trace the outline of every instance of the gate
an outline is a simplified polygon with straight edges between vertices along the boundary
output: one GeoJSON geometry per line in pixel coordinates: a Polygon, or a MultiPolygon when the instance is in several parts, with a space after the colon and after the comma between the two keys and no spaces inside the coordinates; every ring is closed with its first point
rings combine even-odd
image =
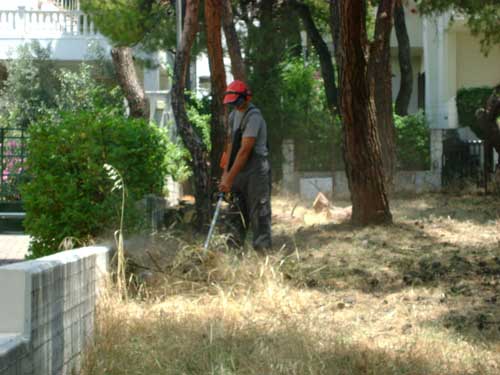
{"type": "Polygon", "coordinates": [[[26,128],[14,128],[0,128],[0,231],[22,230],[22,221],[25,216],[21,198],[20,187],[25,178],[26,161],[27,153],[27,132],[26,128]]]}
{"type": "Polygon", "coordinates": [[[443,143],[443,164],[442,175],[443,185],[449,185],[455,183],[463,184],[467,181],[474,183],[479,187],[484,185],[484,145],[482,141],[463,141],[459,139],[457,135],[454,134],[446,139],[443,143]]]}

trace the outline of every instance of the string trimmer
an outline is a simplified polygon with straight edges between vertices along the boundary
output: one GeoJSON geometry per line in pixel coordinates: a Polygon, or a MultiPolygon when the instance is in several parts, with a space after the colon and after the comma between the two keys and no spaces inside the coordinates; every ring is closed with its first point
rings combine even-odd
{"type": "Polygon", "coordinates": [[[204,251],[205,253],[208,249],[209,244],[215,228],[220,211],[224,197],[224,193],[220,192],[217,196],[217,202],[216,206],[207,237],[204,246],[204,251]]]}

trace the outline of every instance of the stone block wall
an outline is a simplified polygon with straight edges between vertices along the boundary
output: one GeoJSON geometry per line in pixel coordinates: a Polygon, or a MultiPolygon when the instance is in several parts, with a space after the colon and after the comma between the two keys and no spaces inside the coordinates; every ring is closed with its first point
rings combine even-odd
{"type": "Polygon", "coordinates": [[[97,294],[105,287],[109,265],[110,249],[105,247],[88,247],[60,253],[47,257],[0,267],[0,375],[50,375],[78,373],[83,349],[93,331],[97,294]]]}

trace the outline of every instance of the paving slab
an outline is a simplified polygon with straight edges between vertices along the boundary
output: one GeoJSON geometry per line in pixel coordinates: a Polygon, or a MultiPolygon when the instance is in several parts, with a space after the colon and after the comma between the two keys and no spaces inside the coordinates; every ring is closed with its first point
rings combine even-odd
{"type": "Polygon", "coordinates": [[[29,235],[17,234],[0,234],[0,265],[16,262],[24,260],[28,252],[28,250],[30,239],[29,235]]]}

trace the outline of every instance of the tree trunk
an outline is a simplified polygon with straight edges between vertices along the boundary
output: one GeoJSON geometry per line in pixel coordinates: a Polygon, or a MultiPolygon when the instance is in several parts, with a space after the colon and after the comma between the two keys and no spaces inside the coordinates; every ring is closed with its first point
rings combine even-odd
{"type": "Polygon", "coordinates": [[[241,49],[234,23],[231,0],[222,0],[222,16],[223,28],[226,40],[227,46],[231,61],[231,69],[234,79],[244,81],[246,81],[246,76],[245,65],[242,58],[241,49]]]}
{"type": "Polygon", "coordinates": [[[407,116],[413,89],[413,70],[411,60],[411,46],[405,19],[404,7],[401,0],[399,0],[395,6],[394,21],[396,35],[398,42],[398,51],[401,80],[399,92],[395,104],[395,111],[400,116],[407,116]]]}
{"type": "Polygon", "coordinates": [[[396,165],[395,139],[396,134],[393,116],[392,87],[392,74],[390,57],[390,38],[392,26],[392,20],[394,8],[394,0],[389,0],[379,6],[377,14],[377,20],[375,28],[374,47],[371,52],[369,66],[371,77],[374,81],[375,93],[375,104],[377,120],[377,125],[381,148],[382,159],[387,187],[392,188],[393,177],[395,173],[396,165]],[[388,3],[392,3],[391,7],[387,8],[384,5],[388,3]]]}
{"type": "Polygon", "coordinates": [[[139,81],[133,59],[132,49],[129,47],[114,47],[111,52],[113,64],[116,71],[119,83],[124,93],[128,103],[130,111],[130,116],[134,118],[144,118],[149,120],[149,104],[144,91],[139,81]]]}
{"type": "Polygon", "coordinates": [[[186,74],[189,68],[190,54],[191,48],[198,30],[198,22],[199,0],[186,0],[186,10],[180,48],[176,52],[174,67],[172,94],[172,107],[176,121],[177,128],[180,135],[192,158],[191,163],[194,175],[197,221],[197,225],[200,230],[204,224],[208,224],[210,206],[209,185],[208,155],[203,142],[194,130],[188,118],[185,106],[185,94],[186,74]]]}
{"type": "Polygon", "coordinates": [[[340,26],[340,51],[343,60],[342,64],[341,85],[343,92],[341,96],[341,109],[344,126],[344,143],[346,164],[346,169],[353,207],[352,217],[353,223],[362,225],[390,223],[392,219],[387,198],[377,126],[374,99],[373,80],[370,76],[369,68],[367,36],[365,23],[366,17],[366,10],[362,1],[352,1],[344,0],[339,4],[340,26]]]}
{"type": "Polygon", "coordinates": [[[381,145],[381,151],[385,177],[388,187],[392,187],[393,177],[395,173],[396,165],[395,138],[396,134],[393,116],[392,87],[392,75],[390,59],[390,46],[388,42],[384,46],[379,60],[375,61],[373,67],[373,76],[375,88],[375,105],[376,111],[378,132],[381,145]]]}
{"type": "Polygon", "coordinates": [[[500,116],[500,85],[497,86],[487,102],[485,108],[480,109],[476,112],[477,124],[482,131],[486,140],[488,141],[498,154],[500,154],[500,126],[498,119],[500,116]]]}
{"type": "Polygon", "coordinates": [[[220,160],[226,143],[227,133],[227,124],[223,102],[223,98],[226,87],[226,79],[223,58],[223,53],[221,29],[222,0],[205,0],[205,15],[207,43],[210,70],[211,88],[211,110],[212,114],[211,121],[211,175],[213,183],[219,178],[222,172],[220,166],[220,160]]]}
{"type": "MultiPolygon", "coordinates": [[[[330,20],[329,24],[332,37],[334,50],[335,58],[337,69],[337,73],[340,78],[341,72],[342,60],[340,50],[340,13],[339,0],[330,0],[330,20]]],[[[338,89],[339,101],[340,103],[340,97],[342,93],[341,84],[340,79],[339,82],[338,89]]]]}
{"type": "Polygon", "coordinates": [[[327,100],[329,109],[334,117],[338,108],[338,92],[335,80],[335,72],[330,52],[317,27],[308,6],[295,0],[289,0],[290,4],[297,12],[303,23],[307,33],[319,57],[322,76],[324,83],[327,100]]]}

